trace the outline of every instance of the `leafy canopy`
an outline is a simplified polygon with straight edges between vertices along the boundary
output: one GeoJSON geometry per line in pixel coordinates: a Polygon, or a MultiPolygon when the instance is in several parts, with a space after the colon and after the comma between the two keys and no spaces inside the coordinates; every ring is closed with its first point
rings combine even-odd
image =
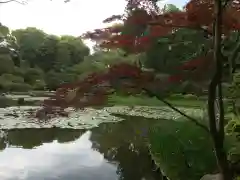
{"type": "MultiPolygon", "coordinates": [[[[45,101],[43,112],[52,112],[57,109],[62,110],[69,106],[78,107],[85,107],[91,105],[100,105],[105,102],[109,94],[116,90],[121,90],[127,92],[127,94],[135,93],[144,91],[148,94],[152,94],[156,93],[160,94],[168,89],[185,81],[201,82],[206,80],[213,71],[214,66],[212,49],[213,27],[214,11],[213,13],[214,0],[190,0],[185,6],[183,11],[174,10],[172,11],[160,10],[157,6],[157,1],[147,0],[129,0],[124,15],[115,15],[103,21],[108,23],[119,19],[123,23],[102,29],[97,29],[92,32],[85,33],[82,37],[93,40],[99,43],[102,48],[106,49],[122,49],[128,54],[138,54],[151,50],[154,43],[161,43],[165,37],[176,42],[175,35],[184,29],[188,29],[196,32],[203,37],[202,50],[196,53],[193,59],[181,62],[175,70],[171,72],[171,76],[166,79],[160,79],[152,72],[147,71],[138,66],[130,65],[125,63],[114,65],[106,72],[102,73],[94,73],[90,75],[83,81],[61,86],[57,91],[56,95],[45,101]]],[[[223,12],[223,22],[222,31],[226,38],[234,31],[240,30],[240,11],[237,10],[240,8],[240,0],[228,1],[223,12]]],[[[187,44],[186,40],[182,42],[183,46],[187,44]]],[[[172,44],[169,49],[173,48],[172,44]]]]}

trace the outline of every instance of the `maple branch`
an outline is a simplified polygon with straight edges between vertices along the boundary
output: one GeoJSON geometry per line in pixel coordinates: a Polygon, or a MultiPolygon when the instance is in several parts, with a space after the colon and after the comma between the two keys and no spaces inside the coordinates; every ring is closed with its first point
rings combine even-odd
{"type": "Polygon", "coordinates": [[[14,1],[16,0],[9,0],[7,1],[0,1],[0,4],[7,3],[14,1]]]}
{"type": "Polygon", "coordinates": [[[0,4],[7,3],[15,1],[16,0],[10,0],[6,1],[0,1],[0,4]]]}
{"type": "Polygon", "coordinates": [[[156,97],[156,98],[165,104],[173,110],[177,112],[188,119],[194,123],[198,126],[202,128],[207,132],[209,133],[210,132],[208,128],[204,125],[198,122],[198,120],[188,115],[181,111],[173,105],[167,101],[165,100],[160,96],[154,93],[148,89],[147,88],[143,88],[143,90],[145,90],[148,95],[156,97]]]}
{"type": "Polygon", "coordinates": [[[16,2],[23,5],[27,3],[25,1],[21,2],[17,0],[9,0],[7,1],[0,1],[0,4],[3,4],[12,2],[16,2]]]}

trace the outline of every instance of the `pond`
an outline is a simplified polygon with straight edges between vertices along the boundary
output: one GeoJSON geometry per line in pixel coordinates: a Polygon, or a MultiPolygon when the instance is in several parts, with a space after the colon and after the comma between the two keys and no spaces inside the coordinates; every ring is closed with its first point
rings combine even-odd
{"type": "MultiPolygon", "coordinates": [[[[194,176],[193,180],[198,180],[201,175],[207,172],[202,166],[210,156],[202,157],[198,158],[198,165],[201,159],[201,167],[193,168],[185,167],[182,159],[182,153],[172,151],[182,149],[189,153],[189,147],[193,147],[203,142],[202,148],[191,148],[190,158],[188,157],[188,164],[194,164],[191,159],[196,159],[203,150],[209,146],[207,138],[203,136],[203,133],[197,130],[194,123],[186,124],[186,120],[181,115],[166,107],[160,107],[136,106],[132,107],[120,106],[116,106],[101,108],[87,108],[83,110],[77,110],[69,109],[69,117],[55,117],[48,120],[38,121],[33,115],[40,107],[35,105],[25,104],[24,106],[10,105],[0,109],[0,126],[1,130],[0,137],[0,180],[7,180],[96,180],[157,180],[164,179],[160,172],[162,172],[168,176],[180,177],[180,175],[184,175],[181,180],[194,176]],[[174,136],[183,138],[186,142],[179,144],[178,139],[174,136]],[[155,162],[161,169],[156,168],[155,162]],[[172,168],[173,165],[179,168],[172,168]],[[174,143],[176,147],[172,148],[174,143]]],[[[203,110],[180,107],[180,110],[191,116],[202,119],[204,115],[203,110]]],[[[33,101],[41,101],[39,97],[33,101]]],[[[22,94],[14,95],[19,98],[22,94]]],[[[212,152],[205,152],[211,155],[212,152]]],[[[31,97],[27,98],[30,102],[31,97]]]]}
{"type": "Polygon", "coordinates": [[[90,130],[62,129],[58,128],[26,129],[12,129],[2,131],[0,146],[1,150],[0,155],[0,179],[3,180],[76,180],[158,180],[162,177],[160,172],[156,170],[148,151],[147,144],[147,138],[145,130],[158,122],[154,119],[150,121],[143,118],[133,118],[133,119],[116,123],[102,123],[97,127],[90,130]]]}

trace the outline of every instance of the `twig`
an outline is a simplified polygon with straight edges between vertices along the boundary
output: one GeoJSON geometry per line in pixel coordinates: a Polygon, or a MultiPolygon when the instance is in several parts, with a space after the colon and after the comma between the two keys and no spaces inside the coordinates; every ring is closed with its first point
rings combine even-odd
{"type": "Polygon", "coordinates": [[[158,95],[149,90],[150,89],[145,88],[144,89],[148,95],[153,96],[154,96],[159,100],[165,104],[173,110],[177,112],[188,119],[194,123],[198,126],[202,128],[209,133],[210,133],[209,129],[204,125],[198,122],[198,120],[188,115],[181,111],[173,105],[167,101],[162,98],[158,95]]]}
{"type": "Polygon", "coordinates": [[[26,4],[26,1],[21,1],[23,2],[16,0],[9,0],[5,1],[0,1],[0,4],[10,3],[11,2],[15,2],[23,5],[26,4]]]}
{"type": "Polygon", "coordinates": [[[15,1],[16,0],[9,0],[7,1],[0,1],[0,4],[5,3],[7,3],[15,1]]]}

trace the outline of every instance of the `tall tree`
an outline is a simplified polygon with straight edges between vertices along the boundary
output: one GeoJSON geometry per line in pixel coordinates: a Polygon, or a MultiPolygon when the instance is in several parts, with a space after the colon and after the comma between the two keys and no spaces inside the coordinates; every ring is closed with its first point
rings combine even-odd
{"type": "MultiPolygon", "coordinates": [[[[138,67],[127,64],[112,65],[106,73],[93,74],[89,76],[83,81],[71,84],[66,84],[57,90],[56,95],[51,99],[45,101],[45,107],[44,111],[51,112],[57,107],[65,108],[69,106],[80,107],[103,104],[106,100],[108,94],[112,93],[112,89],[125,91],[129,94],[145,91],[148,95],[156,97],[165,104],[208,132],[212,138],[219,170],[225,180],[233,179],[233,168],[228,161],[224,147],[224,111],[222,97],[222,90],[221,86],[223,77],[223,68],[227,63],[231,73],[235,68],[228,62],[236,62],[234,56],[236,52],[235,49],[228,57],[224,57],[222,43],[230,37],[231,32],[240,30],[239,14],[240,2],[235,0],[234,1],[208,0],[191,0],[185,7],[185,11],[179,12],[170,12],[162,13],[156,6],[156,1],[138,0],[129,0],[125,16],[114,16],[106,20],[122,19],[125,25],[116,29],[111,27],[85,34],[85,37],[98,40],[102,39],[102,47],[107,48],[121,48],[129,54],[137,54],[151,50],[152,44],[156,38],[173,36],[183,28],[194,30],[204,33],[204,37],[207,41],[211,42],[207,49],[201,52],[191,59],[183,62],[172,72],[170,78],[159,80],[153,72],[145,71],[138,67]],[[208,112],[209,126],[207,127],[195,119],[182,112],[164,99],[163,93],[158,92],[167,91],[171,87],[179,85],[186,80],[199,83],[203,81],[209,81],[208,94],[208,112]],[[218,109],[215,108],[218,103],[218,109]]],[[[183,43],[187,43],[184,39],[183,43]]]]}
{"type": "Polygon", "coordinates": [[[36,63],[36,57],[37,51],[40,47],[44,41],[46,34],[41,30],[31,27],[28,27],[30,28],[14,30],[12,33],[16,38],[20,48],[20,52],[22,55],[22,57],[23,59],[28,61],[31,67],[34,67],[36,63]]]}
{"type": "Polygon", "coordinates": [[[42,43],[37,50],[36,55],[36,59],[35,63],[46,72],[54,68],[54,66],[56,62],[57,56],[57,52],[58,44],[60,40],[60,38],[56,36],[52,35],[47,35],[44,39],[42,43]]]}

